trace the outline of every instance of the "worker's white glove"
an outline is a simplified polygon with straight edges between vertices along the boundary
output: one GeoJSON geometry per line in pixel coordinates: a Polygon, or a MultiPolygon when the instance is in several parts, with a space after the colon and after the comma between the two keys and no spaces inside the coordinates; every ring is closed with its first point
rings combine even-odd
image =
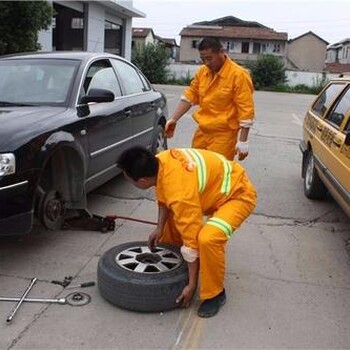
{"type": "Polygon", "coordinates": [[[249,149],[249,141],[244,141],[246,142],[240,141],[238,141],[236,145],[236,149],[238,154],[239,160],[243,160],[248,155],[249,149]]]}
{"type": "Polygon", "coordinates": [[[240,141],[238,141],[236,146],[237,150],[237,152],[242,153],[248,153],[249,151],[249,141],[244,141],[246,142],[240,141]]]}

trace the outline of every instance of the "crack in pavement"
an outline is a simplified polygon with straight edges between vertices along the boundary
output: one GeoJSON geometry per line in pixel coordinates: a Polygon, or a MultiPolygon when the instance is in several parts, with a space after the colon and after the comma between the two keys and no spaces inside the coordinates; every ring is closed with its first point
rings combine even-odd
{"type": "MultiPolygon", "coordinates": [[[[321,220],[326,216],[336,211],[332,209],[322,213],[314,218],[305,220],[305,219],[286,216],[276,215],[271,215],[261,212],[254,212],[251,216],[263,217],[269,219],[275,219],[280,220],[293,221],[289,223],[260,223],[255,225],[276,227],[280,226],[289,227],[297,226],[312,227],[315,223],[326,224],[336,224],[342,222],[339,220],[321,220]]],[[[138,201],[145,201],[143,200],[149,201],[156,204],[156,199],[150,198],[150,196],[129,197],[127,196],[116,196],[109,194],[98,193],[95,195],[103,196],[119,200],[138,201]]],[[[341,229],[336,231],[333,227],[333,232],[337,232],[346,231],[341,229]]]]}
{"type": "Polygon", "coordinates": [[[330,214],[334,212],[335,212],[335,208],[330,210],[326,211],[316,217],[311,219],[306,219],[308,220],[292,217],[283,216],[277,215],[269,215],[262,212],[256,212],[252,214],[252,216],[265,217],[263,218],[272,219],[276,219],[280,220],[293,221],[293,223],[273,223],[275,224],[269,223],[266,224],[262,223],[257,224],[255,225],[271,226],[303,226],[312,227],[312,226],[317,223],[332,224],[342,223],[341,222],[340,220],[332,220],[334,221],[326,220],[322,221],[321,219],[330,214]]]}
{"type": "Polygon", "coordinates": [[[27,332],[40,318],[43,313],[51,306],[53,306],[50,304],[46,306],[44,306],[42,310],[36,313],[35,312],[34,318],[18,335],[15,339],[13,339],[9,346],[8,346],[6,350],[11,350],[22,338],[27,332]]]}
{"type": "Polygon", "coordinates": [[[122,200],[128,200],[132,201],[139,200],[145,200],[153,202],[156,202],[156,200],[148,197],[148,196],[133,197],[121,196],[119,194],[119,196],[111,194],[97,193],[93,194],[96,196],[101,196],[108,197],[113,199],[122,200]]]}
{"type": "Polygon", "coordinates": [[[275,253],[274,254],[274,249],[270,238],[265,235],[264,236],[264,231],[261,229],[258,230],[260,236],[267,244],[270,254],[269,258],[270,258],[272,265],[277,269],[279,277],[280,276],[282,275],[282,270],[280,266],[279,261],[275,253]]]}
{"type": "Polygon", "coordinates": [[[300,138],[283,137],[279,136],[269,135],[265,135],[259,134],[258,130],[257,132],[252,135],[252,136],[257,137],[276,140],[282,141],[286,141],[284,142],[295,144],[300,142],[300,138]]]}

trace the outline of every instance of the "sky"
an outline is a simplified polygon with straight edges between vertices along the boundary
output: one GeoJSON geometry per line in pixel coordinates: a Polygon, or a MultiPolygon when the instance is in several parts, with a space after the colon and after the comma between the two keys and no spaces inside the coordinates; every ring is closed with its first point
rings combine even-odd
{"type": "Polygon", "coordinates": [[[244,0],[137,0],[133,0],[133,6],[146,14],[146,18],[133,18],[133,27],[151,27],[156,35],[166,38],[175,38],[180,45],[180,38],[179,34],[182,28],[195,22],[211,20],[227,16],[233,16],[243,20],[258,22],[279,32],[288,32],[288,39],[293,39],[307,32],[311,31],[332,45],[346,38],[350,38],[350,0],[244,0]]]}

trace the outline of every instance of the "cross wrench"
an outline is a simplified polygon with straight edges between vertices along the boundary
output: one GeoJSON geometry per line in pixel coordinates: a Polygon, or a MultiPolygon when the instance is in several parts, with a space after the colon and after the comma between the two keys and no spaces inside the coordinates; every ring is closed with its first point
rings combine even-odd
{"type": "Polygon", "coordinates": [[[75,293],[71,293],[67,295],[63,298],[54,299],[34,298],[25,298],[25,299],[17,297],[0,297],[0,301],[20,301],[24,302],[45,303],[51,303],[62,304],[60,305],[66,304],[72,306],[80,306],[88,304],[90,302],[91,298],[88,294],[81,292],[77,292],[75,293]]]}
{"type": "MultiPolygon", "coordinates": [[[[66,300],[65,298],[53,299],[35,299],[27,298],[22,300],[23,302],[27,302],[46,303],[51,303],[66,304],[66,300]]],[[[21,299],[22,298],[10,297],[0,297],[0,301],[20,301],[21,299]]]]}
{"type": "Polygon", "coordinates": [[[15,307],[11,313],[7,318],[7,323],[10,323],[15,315],[17,311],[21,305],[23,301],[26,297],[29,292],[34,285],[37,280],[37,278],[33,278],[30,283],[29,285],[22,296],[19,300],[15,307]]]}

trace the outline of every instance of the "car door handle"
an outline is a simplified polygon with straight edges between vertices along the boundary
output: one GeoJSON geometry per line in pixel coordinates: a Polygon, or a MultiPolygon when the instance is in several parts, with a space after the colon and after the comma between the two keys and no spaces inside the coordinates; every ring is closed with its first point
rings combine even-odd
{"type": "Polygon", "coordinates": [[[131,109],[124,109],[124,112],[127,117],[129,117],[131,114],[131,109]]]}
{"type": "Polygon", "coordinates": [[[317,125],[317,131],[318,129],[321,133],[323,130],[323,126],[321,125],[317,125]]]}

